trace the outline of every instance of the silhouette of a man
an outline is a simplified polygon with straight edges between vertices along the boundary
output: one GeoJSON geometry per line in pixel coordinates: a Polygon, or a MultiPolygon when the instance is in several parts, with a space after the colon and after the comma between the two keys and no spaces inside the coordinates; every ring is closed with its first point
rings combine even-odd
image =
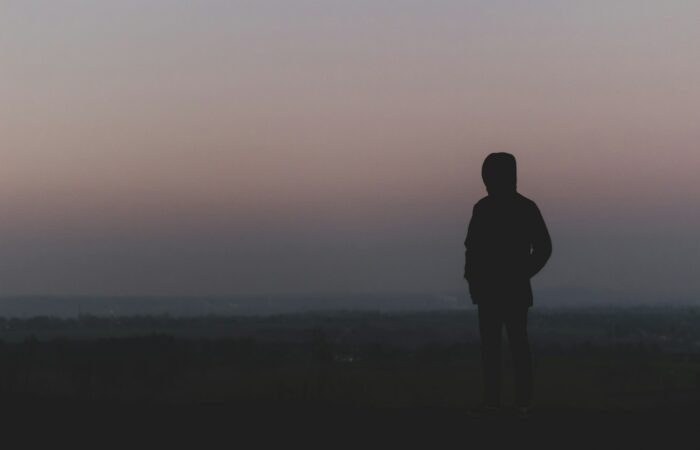
{"type": "Polygon", "coordinates": [[[544,267],[550,256],[552,249],[550,237],[541,213],[535,203],[517,192],[516,160],[513,155],[506,153],[491,153],[485,160],[482,167],[482,177],[489,194],[475,204],[465,240],[465,260],[464,277],[468,281],[470,295],[478,310],[484,383],[484,402],[475,412],[487,414],[500,412],[501,402],[501,347],[502,327],[506,329],[513,359],[516,393],[516,405],[518,413],[527,414],[531,408],[533,385],[532,361],[527,333],[527,313],[533,301],[530,279],[544,267]]]}

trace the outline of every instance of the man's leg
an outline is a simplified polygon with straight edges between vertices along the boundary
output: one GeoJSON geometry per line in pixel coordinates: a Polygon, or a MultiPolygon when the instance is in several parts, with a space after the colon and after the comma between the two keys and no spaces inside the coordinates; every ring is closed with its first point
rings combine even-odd
{"type": "Polygon", "coordinates": [[[482,363],[484,379],[484,403],[488,406],[500,406],[501,376],[501,346],[502,320],[500,312],[497,308],[479,305],[478,309],[479,325],[481,344],[482,363]]]}
{"type": "Polygon", "coordinates": [[[527,331],[527,323],[528,307],[524,307],[510,310],[505,315],[505,324],[513,360],[514,369],[516,394],[517,407],[530,407],[532,402],[533,390],[533,374],[531,354],[527,331]]]}

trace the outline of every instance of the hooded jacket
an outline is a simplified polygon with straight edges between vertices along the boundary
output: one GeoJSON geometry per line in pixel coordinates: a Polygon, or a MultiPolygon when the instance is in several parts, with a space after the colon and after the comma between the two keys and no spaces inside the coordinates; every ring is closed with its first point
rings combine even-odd
{"type": "Polygon", "coordinates": [[[515,157],[506,153],[495,153],[487,157],[482,168],[482,175],[489,195],[478,201],[474,206],[465,241],[465,260],[464,277],[468,281],[470,293],[473,303],[509,306],[532,306],[533,300],[530,279],[542,269],[551,255],[552,247],[550,236],[540,211],[534,202],[518,193],[516,189],[517,182],[515,157]]]}

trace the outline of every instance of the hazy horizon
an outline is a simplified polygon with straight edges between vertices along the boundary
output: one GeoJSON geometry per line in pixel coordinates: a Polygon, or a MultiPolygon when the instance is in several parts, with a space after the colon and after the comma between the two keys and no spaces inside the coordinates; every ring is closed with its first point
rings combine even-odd
{"type": "MultiPolygon", "coordinates": [[[[461,312],[476,311],[464,290],[449,292],[419,293],[330,293],[226,295],[212,296],[22,296],[0,296],[0,319],[44,317],[59,318],[106,317],[119,318],[152,316],[177,318],[186,317],[267,316],[307,314],[393,314],[402,313],[461,312]]],[[[679,309],[696,312],[700,307],[700,302],[695,298],[632,296],[619,292],[603,291],[569,288],[543,288],[538,290],[536,301],[537,310],[542,312],[567,311],[600,311],[660,309],[664,310],[679,309]]]]}
{"type": "Polygon", "coordinates": [[[519,191],[537,202],[547,221],[555,249],[550,263],[534,282],[535,289],[584,288],[666,299],[699,297],[700,159],[700,56],[700,4],[684,1],[632,0],[577,2],[402,1],[165,1],[9,0],[0,7],[0,295],[228,295],[261,293],[366,292],[458,292],[462,289],[463,242],[473,203],[485,194],[480,177],[481,162],[491,151],[509,151],[519,160],[519,191]]]}

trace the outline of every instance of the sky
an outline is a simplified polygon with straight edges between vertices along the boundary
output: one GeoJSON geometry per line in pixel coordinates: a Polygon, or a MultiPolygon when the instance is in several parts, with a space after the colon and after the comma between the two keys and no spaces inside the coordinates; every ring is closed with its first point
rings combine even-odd
{"type": "Polygon", "coordinates": [[[656,298],[659,302],[699,296],[700,154],[700,2],[678,0],[504,1],[332,0],[197,0],[3,0],[0,4],[0,295],[208,295],[340,292],[438,292],[462,290],[463,241],[473,203],[485,194],[479,173],[487,153],[507,150],[519,160],[519,191],[538,203],[552,234],[555,251],[548,267],[533,280],[536,288],[588,288],[656,298]]]}

